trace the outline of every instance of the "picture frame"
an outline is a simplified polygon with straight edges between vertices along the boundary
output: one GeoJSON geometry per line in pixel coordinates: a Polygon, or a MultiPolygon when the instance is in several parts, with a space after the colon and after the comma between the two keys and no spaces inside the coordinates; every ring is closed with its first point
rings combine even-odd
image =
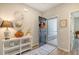
{"type": "Polygon", "coordinates": [[[64,28],[67,27],[67,19],[64,19],[60,20],[60,27],[64,28]]]}

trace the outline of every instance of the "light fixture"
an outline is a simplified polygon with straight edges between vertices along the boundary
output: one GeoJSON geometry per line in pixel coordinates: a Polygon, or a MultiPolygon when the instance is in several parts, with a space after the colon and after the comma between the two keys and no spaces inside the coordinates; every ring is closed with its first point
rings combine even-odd
{"type": "Polygon", "coordinates": [[[24,7],[24,11],[27,12],[29,10],[25,8],[24,7]]]}
{"type": "Polygon", "coordinates": [[[5,27],[6,29],[4,33],[5,39],[10,39],[10,32],[8,28],[14,27],[13,26],[12,22],[6,20],[2,22],[1,27],[5,27]]]}

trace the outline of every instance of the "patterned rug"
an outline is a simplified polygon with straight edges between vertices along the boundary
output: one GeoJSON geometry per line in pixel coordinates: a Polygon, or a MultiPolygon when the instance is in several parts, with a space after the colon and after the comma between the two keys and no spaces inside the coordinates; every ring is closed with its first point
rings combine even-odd
{"type": "Polygon", "coordinates": [[[28,52],[23,54],[24,55],[47,55],[57,47],[52,46],[48,44],[46,44],[38,48],[28,52]]]}

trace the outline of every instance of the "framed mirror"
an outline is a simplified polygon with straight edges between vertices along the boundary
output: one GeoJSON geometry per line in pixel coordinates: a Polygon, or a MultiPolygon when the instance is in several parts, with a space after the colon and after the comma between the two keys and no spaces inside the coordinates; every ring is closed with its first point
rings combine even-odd
{"type": "Polygon", "coordinates": [[[15,18],[14,22],[14,26],[16,30],[21,30],[23,25],[24,16],[22,12],[20,11],[15,11],[14,14],[14,18],[15,18]]]}

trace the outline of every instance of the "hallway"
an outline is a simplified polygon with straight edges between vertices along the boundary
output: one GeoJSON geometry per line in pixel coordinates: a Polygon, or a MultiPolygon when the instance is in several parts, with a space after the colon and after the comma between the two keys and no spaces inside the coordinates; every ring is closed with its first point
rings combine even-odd
{"type": "Polygon", "coordinates": [[[58,45],[57,40],[57,39],[52,39],[54,40],[49,40],[48,43],[50,44],[54,44],[52,45],[56,46],[58,45]]]}
{"type": "Polygon", "coordinates": [[[51,44],[55,46],[59,45],[58,44],[58,38],[57,40],[58,32],[57,22],[58,18],[57,17],[53,17],[55,18],[48,19],[48,39],[47,43],[51,44]]]}

